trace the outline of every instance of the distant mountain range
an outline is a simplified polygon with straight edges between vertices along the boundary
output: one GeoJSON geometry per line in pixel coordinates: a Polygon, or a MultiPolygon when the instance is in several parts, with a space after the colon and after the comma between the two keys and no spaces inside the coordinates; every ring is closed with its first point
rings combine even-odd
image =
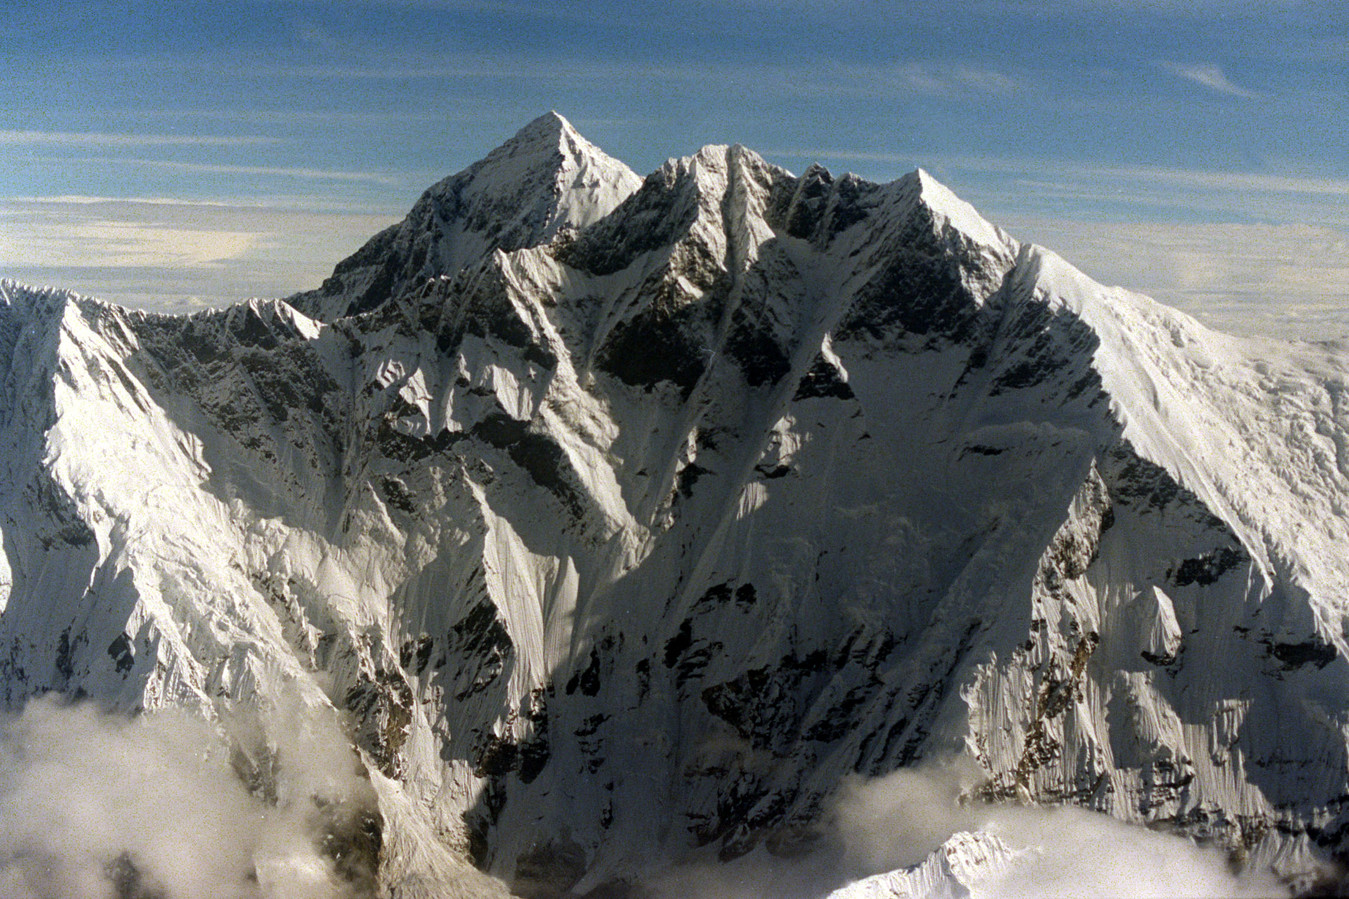
{"type": "MultiPolygon", "coordinates": [[[[1317,865],[1349,852],[1349,354],[1343,347],[1228,338],[1144,297],[1095,284],[1050,251],[1014,240],[921,170],[884,186],[814,167],[797,177],[741,147],[709,147],[640,178],[550,113],[469,168],[428,189],[403,222],[375,236],[314,292],[178,317],[137,312],[56,290],[0,285],[0,695],[10,709],[51,690],[130,712],[182,705],[208,716],[297,694],[303,708],[342,710],[378,799],[380,889],[389,896],[438,895],[437,879],[464,857],[526,896],[631,895],[671,858],[809,852],[838,784],[936,759],[972,759],[983,798],[1074,804],[1209,840],[1305,885],[1317,865]]],[[[256,790],[267,792],[266,738],[246,754],[256,790]]]]}

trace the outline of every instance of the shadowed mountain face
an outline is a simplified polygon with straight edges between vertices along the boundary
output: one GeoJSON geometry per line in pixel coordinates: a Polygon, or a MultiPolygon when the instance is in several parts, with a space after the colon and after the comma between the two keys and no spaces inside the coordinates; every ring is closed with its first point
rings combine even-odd
{"type": "Polygon", "coordinates": [[[1344,625],[1349,359],[1341,349],[1239,342],[1134,294],[1094,284],[1047,250],[1017,243],[921,171],[883,186],[813,168],[798,178],[742,148],[709,147],[641,179],[547,115],[479,163],[429,189],[404,222],[376,236],[315,292],[185,317],[150,316],[62,293],[4,285],[0,316],[0,694],[11,708],[47,690],[88,696],[125,711],[184,705],[209,714],[298,692],[309,707],[344,710],[385,821],[380,883],[392,895],[413,895],[457,854],[535,897],[616,887],[695,850],[722,857],[808,851],[839,783],[933,759],[965,756],[982,772],[981,796],[1076,804],[1208,838],[1295,873],[1345,850],[1349,684],[1344,625]]]}

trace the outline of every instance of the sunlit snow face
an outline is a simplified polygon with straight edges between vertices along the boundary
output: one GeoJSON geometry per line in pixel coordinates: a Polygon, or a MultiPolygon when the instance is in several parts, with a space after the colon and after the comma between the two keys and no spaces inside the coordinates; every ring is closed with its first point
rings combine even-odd
{"type": "MultiPolygon", "coordinates": [[[[0,895],[14,899],[110,899],[115,896],[162,896],[168,899],[336,899],[353,894],[352,877],[342,877],[319,843],[343,817],[362,814],[370,804],[369,785],[354,775],[354,760],[343,742],[314,719],[277,732],[284,742],[273,746],[277,774],[269,787],[274,803],[249,793],[231,765],[231,752],[215,730],[202,720],[165,712],[134,719],[101,714],[90,706],[68,706],[44,699],[31,702],[23,713],[0,722],[0,895]]],[[[239,719],[228,724],[244,741],[257,733],[257,723],[239,719]]]]}

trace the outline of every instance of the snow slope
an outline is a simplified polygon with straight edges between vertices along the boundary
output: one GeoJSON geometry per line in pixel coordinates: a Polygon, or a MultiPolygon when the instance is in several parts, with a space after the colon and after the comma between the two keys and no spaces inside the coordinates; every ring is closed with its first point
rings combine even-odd
{"type": "Polygon", "coordinates": [[[967,755],[985,772],[984,797],[1070,803],[1212,839],[1294,875],[1345,851],[1349,786],[1346,523],[1349,355],[1343,346],[1269,344],[1223,336],[1143,297],[1093,283],[1048,250],[1014,241],[922,171],[882,186],[812,167],[798,178],[740,147],[709,147],[638,179],[552,114],[420,199],[405,222],[375,237],[316,292],[177,318],[139,313],[59,291],[0,286],[0,647],[0,690],[11,709],[48,690],[88,696],[125,711],[184,705],[210,716],[298,691],[308,706],[346,711],[384,819],[383,886],[410,896],[465,857],[531,896],[619,887],[690,851],[790,853],[812,845],[828,798],[846,774],[879,775],[923,759],[967,755]]]}

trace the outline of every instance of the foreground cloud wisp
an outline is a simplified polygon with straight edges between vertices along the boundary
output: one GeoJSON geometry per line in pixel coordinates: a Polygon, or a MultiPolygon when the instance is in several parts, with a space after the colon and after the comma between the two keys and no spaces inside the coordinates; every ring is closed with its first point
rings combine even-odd
{"type": "Polygon", "coordinates": [[[332,851],[332,834],[358,832],[374,804],[369,785],[356,776],[351,751],[312,715],[285,731],[286,745],[263,746],[253,742],[261,733],[258,719],[239,718],[228,723],[240,745],[255,747],[253,759],[232,749],[207,722],[182,714],[161,712],[132,719],[102,713],[89,705],[66,706],[53,699],[33,700],[21,714],[0,720],[0,894],[11,899],[111,899],[119,895],[165,896],[169,899],[347,899],[367,892],[374,873],[332,851]],[[249,792],[235,770],[276,773],[257,788],[271,802],[249,792]]]}
{"type": "Polygon", "coordinates": [[[1288,895],[1288,890],[1264,872],[1234,873],[1221,851],[1196,845],[1193,841],[1131,825],[1076,807],[1051,808],[962,802],[974,778],[957,767],[927,766],[848,786],[837,803],[838,829],[854,870],[882,870],[916,864],[957,832],[986,832],[998,838],[1017,855],[1005,869],[971,886],[972,896],[1005,899],[1016,897],[1184,897],[1267,897],[1288,895]]]}

